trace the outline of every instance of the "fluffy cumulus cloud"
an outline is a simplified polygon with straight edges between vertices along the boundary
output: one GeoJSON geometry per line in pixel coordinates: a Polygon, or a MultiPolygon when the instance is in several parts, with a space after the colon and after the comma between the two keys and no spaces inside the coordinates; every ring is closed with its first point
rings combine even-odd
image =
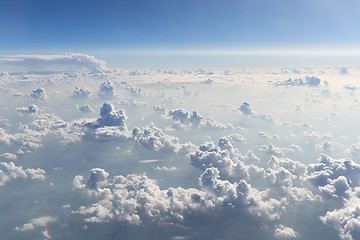
{"type": "Polygon", "coordinates": [[[35,169],[31,168],[24,169],[20,166],[16,166],[13,162],[6,163],[8,162],[1,162],[0,165],[0,187],[5,185],[8,182],[14,179],[20,178],[29,179],[43,180],[47,177],[45,177],[45,172],[44,170],[39,168],[35,169]]]}
{"type": "Polygon", "coordinates": [[[100,88],[98,94],[101,97],[106,98],[110,98],[114,97],[115,93],[115,88],[113,83],[109,81],[108,81],[101,83],[100,88]]]}
{"type": "Polygon", "coordinates": [[[87,105],[82,105],[78,107],[79,111],[83,112],[84,113],[89,113],[94,111],[91,107],[90,105],[86,104],[87,105]]]}
{"type": "Polygon", "coordinates": [[[193,144],[189,143],[181,144],[178,138],[165,133],[159,128],[151,124],[152,125],[146,126],[142,129],[134,128],[132,132],[132,137],[135,141],[139,143],[148,149],[156,151],[161,151],[182,152],[188,153],[194,148],[193,144]]]}
{"type": "Polygon", "coordinates": [[[244,115],[265,120],[266,121],[271,122],[273,121],[273,117],[271,115],[262,113],[258,113],[253,110],[251,106],[248,102],[243,102],[239,109],[244,115]]]}
{"type": "Polygon", "coordinates": [[[154,180],[150,179],[145,175],[137,175],[133,174],[125,176],[119,175],[109,179],[109,174],[103,169],[98,168],[90,170],[90,175],[85,183],[83,176],[76,176],[73,181],[74,187],[96,201],[90,206],[82,206],[74,213],[85,215],[85,222],[103,222],[115,220],[137,225],[143,221],[150,218],[156,221],[171,221],[171,219],[182,219],[185,211],[192,210],[199,210],[211,206],[212,202],[204,193],[194,189],[172,188],[161,190],[154,180]]]}
{"type": "Polygon", "coordinates": [[[346,67],[351,74],[337,74],[342,66],[322,68],[252,68],[241,70],[187,70],[175,72],[167,69],[140,69],[136,70],[108,69],[105,63],[87,54],[66,54],[49,56],[14,56],[0,59],[0,90],[0,192],[1,196],[0,239],[132,239],[136,238],[159,239],[341,239],[352,240],[359,239],[360,189],[359,137],[355,130],[360,120],[358,92],[359,85],[353,77],[360,73],[358,68],[346,67]],[[327,81],[314,77],[299,78],[299,74],[316,75],[327,81]]]}
{"type": "Polygon", "coordinates": [[[30,96],[31,96],[32,99],[37,100],[45,100],[46,95],[45,94],[45,90],[42,88],[37,88],[35,89],[34,89],[30,96]]]}
{"type": "Polygon", "coordinates": [[[355,188],[351,193],[351,197],[346,199],[344,204],[341,208],[330,211],[328,211],[325,215],[320,217],[321,221],[329,225],[334,227],[339,233],[339,238],[347,240],[354,240],[360,238],[360,211],[359,207],[360,201],[359,188],[355,188]]]}
{"type": "Polygon", "coordinates": [[[208,142],[201,145],[199,147],[196,151],[190,154],[190,158],[191,162],[194,166],[199,168],[203,170],[210,167],[215,167],[221,170],[222,174],[225,174],[225,176],[235,176],[241,179],[249,179],[251,174],[254,176],[261,176],[264,174],[263,169],[257,167],[253,165],[246,165],[244,161],[245,157],[238,152],[227,137],[222,137],[216,146],[213,142],[208,142]]]}
{"type": "Polygon", "coordinates": [[[82,88],[76,87],[72,95],[73,98],[77,98],[84,99],[88,98],[91,92],[88,90],[84,88],[82,88]]]}
{"type": "MultiPolygon", "coordinates": [[[[99,113],[100,116],[96,119],[88,119],[84,121],[76,121],[72,124],[83,129],[80,134],[84,140],[89,141],[93,141],[97,142],[117,140],[125,140],[129,138],[131,134],[127,127],[125,123],[127,116],[124,109],[116,110],[113,104],[107,101],[102,104],[99,113]]],[[[92,111],[89,105],[84,105],[80,111],[87,113],[92,111]]]]}
{"type": "Polygon", "coordinates": [[[287,227],[283,225],[279,225],[276,229],[274,235],[276,238],[281,239],[293,239],[298,237],[298,233],[291,228],[287,227]]]}
{"type": "Polygon", "coordinates": [[[347,197],[349,189],[358,186],[360,182],[360,165],[356,163],[350,159],[333,159],[326,155],[321,155],[319,159],[319,163],[311,164],[307,168],[307,178],[314,186],[318,187],[320,191],[329,197],[347,197]]]}
{"type": "MultiPolygon", "coordinates": [[[[18,231],[29,231],[39,227],[45,228],[47,225],[56,221],[57,221],[57,219],[56,217],[48,216],[41,216],[43,217],[39,217],[31,219],[28,223],[26,223],[21,226],[14,228],[18,231]]],[[[46,236],[45,235],[46,239],[50,237],[46,236]]]]}
{"type": "MultiPolygon", "coordinates": [[[[224,124],[217,121],[209,117],[204,118],[204,117],[200,115],[197,111],[193,111],[192,113],[189,112],[184,109],[180,108],[181,109],[175,109],[168,112],[169,117],[174,120],[174,122],[173,126],[182,128],[185,126],[189,126],[194,128],[211,129],[230,129],[234,127],[230,124],[224,124]]],[[[163,108],[159,107],[154,107],[154,111],[162,113],[160,112],[163,111],[163,108]]]]}
{"type": "Polygon", "coordinates": [[[37,108],[37,106],[33,104],[28,107],[22,107],[17,109],[18,112],[24,114],[24,113],[31,114],[35,114],[39,112],[40,110],[38,106],[37,108]]]}
{"type": "Polygon", "coordinates": [[[321,80],[317,77],[313,76],[309,77],[310,76],[306,76],[304,79],[300,78],[293,79],[289,78],[288,80],[282,81],[278,81],[274,83],[277,86],[283,86],[281,85],[288,86],[306,86],[315,87],[320,85],[321,84],[321,80]]]}
{"type": "Polygon", "coordinates": [[[122,128],[126,128],[125,121],[127,117],[124,110],[120,110],[116,111],[113,105],[109,102],[105,102],[101,108],[100,111],[100,118],[97,119],[97,123],[101,126],[117,126],[122,128]]]}
{"type": "Polygon", "coordinates": [[[207,168],[199,179],[199,185],[200,189],[190,188],[170,188],[162,190],[160,188],[154,180],[150,179],[145,175],[137,175],[133,174],[126,176],[117,175],[110,179],[108,178],[109,174],[103,169],[97,168],[90,171],[90,175],[86,182],[83,176],[76,176],[73,182],[74,186],[96,202],[88,206],[81,206],[75,213],[85,215],[84,221],[92,222],[120,221],[138,225],[149,218],[153,221],[160,221],[175,222],[184,220],[187,212],[191,211],[199,213],[216,208],[233,208],[241,210],[245,208],[250,213],[271,220],[278,218],[278,211],[281,206],[281,201],[277,201],[268,197],[250,186],[244,179],[236,183],[232,183],[226,180],[220,180],[219,171],[215,168],[207,168]]]}

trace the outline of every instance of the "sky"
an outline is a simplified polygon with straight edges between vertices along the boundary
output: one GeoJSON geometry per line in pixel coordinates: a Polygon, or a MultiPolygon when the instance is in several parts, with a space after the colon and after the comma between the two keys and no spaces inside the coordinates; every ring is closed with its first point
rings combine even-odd
{"type": "Polygon", "coordinates": [[[356,48],[360,39],[360,35],[357,24],[360,20],[357,10],[360,6],[359,1],[353,0],[344,1],[336,0],[332,1],[322,0],[296,0],[292,1],[282,0],[229,0],[225,1],[215,0],[152,0],[90,0],[86,1],[76,0],[1,0],[0,5],[0,27],[1,31],[0,46],[0,52],[14,54],[27,52],[32,53],[77,52],[104,53],[146,51],[144,52],[209,51],[219,51],[278,49],[301,49],[305,48],[340,49],[356,48]]]}

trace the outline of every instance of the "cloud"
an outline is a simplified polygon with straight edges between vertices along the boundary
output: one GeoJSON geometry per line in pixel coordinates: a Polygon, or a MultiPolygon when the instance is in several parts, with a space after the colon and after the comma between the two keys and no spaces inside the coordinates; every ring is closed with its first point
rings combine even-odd
{"type": "Polygon", "coordinates": [[[347,190],[351,187],[355,187],[359,185],[360,181],[360,165],[356,163],[350,159],[334,159],[326,155],[322,154],[318,160],[318,163],[308,165],[306,178],[323,193],[327,197],[343,198],[347,198],[348,195],[347,190]]]}
{"type": "Polygon", "coordinates": [[[88,179],[86,184],[88,188],[93,189],[99,189],[102,185],[106,184],[107,179],[109,175],[104,169],[99,168],[95,168],[90,171],[90,175],[88,179]]]}
{"type": "Polygon", "coordinates": [[[28,107],[26,109],[25,107],[19,108],[16,110],[20,113],[25,114],[25,113],[30,114],[35,114],[39,112],[40,110],[38,106],[37,108],[37,106],[33,104],[28,107]]]}
{"type": "Polygon", "coordinates": [[[276,86],[305,86],[316,87],[320,85],[321,81],[318,77],[312,76],[311,77],[307,76],[303,79],[301,78],[293,79],[289,78],[288,80],[282,81],[278,81],[273,84],[276,86]]]}
{"type": "Polygon", "coordinates": [[[153,125],[149,125],[141,129],[139,128],[134,128],[132,132],[132,137],[135,141],[139,143],[148,149],[155,151],[159,151],[168,152],[168,151],[177,153],[179,152],[188,153],[194,149],[193,144],[189,143],[181,144],[178,138],[164,133],[161,129],[153,125]]]}
{"type": "Polygon", "coordinates": [[[194,150],[195,146],[190,142],[181,144],[178,138],[167,134],[153,124],[150,124],[142,128],[136,127],[129,131],[125,123],[127,117],[124,110],[115,110],[113,105],[109,102],[104,102],[104,103],[100,110],[100,116],[97,120],[78,121],[74,124],[85,128],[83,139],[96,142],[111,141],[132,141],[138,143],[148,149],[157,152],[189,153],[194,150]]]}
{"type": "Polygon", "coordinates": [[[350,147],[351,148],[347,150],[353,157],[357,157],[360,156],[360,146],[354,144],[350,147]]]}
{"type": "Polygon", "coordinates": [[[79,111],[83,112],[84,113],[89,113],[95,111],[89,106],[91,105],[85,104],[87,105],[82,105],[78,107],[79,111]]]}
{"type": "Polygon", "coordinates": [[[268,144],[270,145],[262,145],[260,148],[260,150],[266,154],[275,156],[279,157],[284,156],[284,154],[283,149],[275,147],[273,144],[268,144]]]}
{"type": "Polygon", "coordinates": [[[26,223],[23,225],[15,228],[16,231],[22,231],[20,232],[33,230],[36,228],[40,227],[44,228],[47,227],[48,224],[56,222],[58,220],[56,217],[48,216],[41,216],[43,217],[39,217],[31,219],[28,223],[26,223]]]}
{"type": "Polygon", "coordinates": [[[316,146],[316,148],[323,152],[324,152],[328,153],[333,151],[333,145],[330,141],[326,140],[322,142],[321,143],[321,144],[316,146]]]}
{"type": "Polygon", "coordinates": [[[210,69],[207,70],[203,69],[197,69],[196,71],[195,69],[195,74],[198,75],[212,75],[215,73],[210,69]]]}
{"type": "Polygon", "coordinates": [[[173,127],[178,128],[182,128],[186,126],[189,126],[195,128],[199,128],[211,130],[214,129],[231,129],[234,127],[230,124],[224,124],[217,121],[209,117],[205,118],[200,115],[197,111],[193,111],[192,113],[189,112],[184,109],[180,108],[181,109],[175,109],[168,112],[169,117],[171,117],[174,121],[173,127]]]}
{"type": "Polygon", "coordinates": [[[255,112],[252,108],[248,102],[243,102],[239,109],[244,115],[249,116],[254,118],[258,118],[266,121],[271,122],[273,121],[273,117],[271,115],[260,113],[255,112]]]}
{"type": "Polygon", "coordinates": [[[348,69],[345,67],[341,67],[339,70],[339,74],[344,75],[345,75],[349,74],[348,69]]]}
{"type": "Polygon", "coordinates": [[[47,177],[45,177],[45,172],[44,170],[39,168],[35,169],[31,168],[23,169],[22,166],[17,166],[12,162],[6,163],[8,162],[1,162],[0,165],[0,187],[5,185],[5,184],[11,180],[19,178],[27,178],[37,180],[43,180],[47,177]]]}
{"type": "Polygon", "coordinates": [[[328,211],[325,215],[320,217],[321,221],[326,224],[334,227],[339,233],[339,238],[346,240],[357,240],[360,236],[360,215],[359,206],[360,202],[359,193],[359,188],[357,188],[351,193],[351,197],[345,200],[344,205],[340,208],[332,211],[328,211]]]}
{"type": "Polygon", "coordinates": [[[344,89],[348,91],[351,95],[354,95],[355,93],[358,89],[358,87],[350,84],[346,84],[345,86],[344,84],[344,89]]]}
{"type": "Polygon", "coordinates": [[[243,180],[237,183],[230,183],[228,180],[219,180],[219,171],[215,168],[210,168],[206,169],[199,179],[199,185],[201,190],[190,188],[172,187],[167,189],[161,190],[154,180],[149,179],[146,175],[137,175],[133,174],[125,176],[118,175],[109,180],[106,170],[101,169],[92,169],[87,182],[84,184],[84,177],[79,175],[74,178],[73,183],[75,188],[96,201],[96,202],[88,206],[82,206],[73,213],[85,216],[84,222],[96,222],[119,221],[135,225],[138,225],[147,220],[156,221],[176,222],[184,220],[185,214],[189,211],[201,213],[217,208],[224,208],[247,209],[248,213],[270,220],[279,218],[277,210],[282,204],[281,202],[267,197],[262,193],[253,188],[243,180]]]}
{"type": "Polygon", "coordinates": [[[147,103],[145,102],[138,101],[133,98],[131,98],[131,99],[127,101],[121,100],[119,103],[120,105],[125,106],[143,107],[147,105],[147,103]]]}
{"type": "Polygon", "coordinates": [[[268,163],[268,167],[269,167],[266,171],[266,179],[269,186],[270,187],[268,191],[270,195],[274,197],[281,198],[285,197],[293,203],[298,203],[307,201],[312,202],[320,201],[320,198],[312,193],[309,189],[302,187],[304,181],[305,169],[305,165],[293,160],[287,158],[283,158],[271,157],[268,163]]]}
{"type": "Polygon", "coordinates": [[[178,169],[175,167],[168,167],[162,166],[164,167],[156,167],[155,169],[159,171],[167,171],[174,172],[178,169]]]}
{"type": "Polygon", "coordinates": [[[100,117],[96,119],[89,119],[82,121],[74,121],[73,124],[74,126],[79,127],[83,129],[82,138],[87,141],[99,142],[114,141],[124,141],[128,140],[131,136],[131,134],[127,127],[125,123],[127,116],[124,109],[116,110],[112,103],[105,101],[102,106],[99,113],[100,117]]]}
{"type": "Polygon", "coordinates": [[[287,227],[283,225],[278,225],[276,229],[275,230],[274,236],[278,239],[291,239],[299,237],[299,234],[291,228],[287,227]]]}
{"type": "Polygon", "coordinates": [[[211,79],[207,79],[202,81],[199,83],[206,84],[212,84],[215,82],[211,79]]]}
{"type": "MultiPolygon", "coordinates": [[[[152,239],[239,239],[243,238],[256,239],[358,239],[359,172],[359,138],[355,130],[359,120],[359,103],[351,92],[356,93],[359,84],[352,77],[360,71],[353,67],[351,76],[335,74],[340,69],[303,68],[300,72],[308,74],[320,74],[321,79],[328,79],[329,84],[320,88],[317,78],[296,80],[288,83],[298,87],[273,87],[272,83],[282,79],[294,79],[293,69],[265,68],[243,69],[225,76],[223,70],[212,70],[212,78],[216,84],[204,85],[201,81],[208,78],[207,71],[180,71],[176,74],[168,69],[139,69],[135,75],[129,75],[129,70],[114,69],[105,73],[78,72],[39,74],[33,72],[1,74],[0,91],[2,97],[0,117],[0,178],[3,215],[0,219],[0,239],[44,238],[63,239],[108,239],[113,238],[130,239],[140,235],[152,239]],[[44,89],[45,101],[37,101],[30,97],[33,90],[44,89]],[[57,219],[48,223],[41,216],[57,219]],[[266,110],[267,114],[257,112],[257,108],[266,110]],[[240,98],[247,100],[238,107],[240,98]],[[7,231],[17,227],[17,231],[7,231]]],[[[42,98],[39,90],[34,92],[34,98],[42,98]]]]}
{"type": "Polygon", "coordinates": [[[0,143],[3,145],[10,145],[15,139],[15,137],[10,134],[4,129],[0,128],[0,143]]]}
{"type": "Polygon", "coordinates": [[[84,88],[82,88],[76,87],[72,95],[72,98],[79,99],[85,99],[89,97],[91,93],[90,91],[84,88]]]}
{"type": "Polygon", "coordinates": [[[244,114],[247,115],[253,115],[253,111],[249,103],[245,102],[241,105],[241,106],[239,110],[244,114]]]}
{"type": "Polygon", "coordinates": [[[127,89],[132,95],[137,96],[141,96],[146,95],[146,93],[141,87],[129,85],[126,87],[126,91],[127,89]]]}
{"type": "Polygon", "coordinates": [[[113,83],[109,81],[107,81],[102,83],[101,82],[100,88],[98,93],[99,97],[106,98],[111,98],[115,96],[115,88],[113,83]]]}
{"type": "Polygon", "coordinates": [[[224,137],[219,139],[218,145],[216,145],[212,142],[208,142],[200,145],[196,151],[190,154],[190,160],[192,165],[203,170],[210,167],[215,167],[220,170],[223,176],[230,177],[235,177],[239,179],[249,179],[251,174],[253,178],[254,177],[258,177],[264,175],[264,170],[255,166],[251,165],[247,165],[244,163],[245,157],[238,152],[227,137],[224,137]]]}
{"type": "Polygon", "coordinates": [[[31,96],[32,99],[37,100],[43,100],[41,101],[45,100],[46,96],[45,91],[43,88],[38,88],[34,89],[30,96],[31,96]]]}
{"type": "Polygon", "coordinates": [[[84,54],[70,53],[60,55],[16,55],[5,57],[0,58],[0,67],[3,71],[10,72],[24,72],[44,74],[52,73],[69,72],[88,72],[97,73],[110,72],[110,69],[106,65],[104,61],[98,59],[91,55],[84,54]]]}
{"type": "Polygon", "coordinates": [[[125,121],[127,117],[125,111],[121,109],[117,111],[115,110],[113,105],[109,102],[104,102],[104,103],[100,110],[100,118],[97,119],[97,122],[100,127],[109,126],[115,126],[126,129],[125,121]]]}
{"type": "Polygon", "coordinates": [[[17,159],[17,155],[10,153],[6,153],[8,152],[1,154],[0,153],[0,157],[5,159],[12,160],[16,160],[17,159]]]}
{"type": "Polygon", "coordinates": [[[122,221],[131,224],[138,225],[143,221],[149,218],[155,221],[162,221],[181,220],[185,211],[188,209],[196,210],[207,206],[207,198],[205,194],[195,189],[171,188],[165,190],[161,190],[154,180],[149,179],[146,175],[137,175],[133,174],[125,176],[117,175],[110,180],[107,173],[104,169],[91,169],[91,173],[86,184],[83,184],[83,176],[76,176],[73,181],[74,187],[82,192],[91,198],[95,198],[97,202],[89,206],[81,206],[75,213],[87,216],[84,220],[88,222],[122,221]]]}
{"type": "Polygon", "coordinates": [[[163,105],[159,106],[153,106],[153,108],[155,112],[155,113],[163,115],[167,114],[168,111],[167,110],[165,106],[163,105]]]}

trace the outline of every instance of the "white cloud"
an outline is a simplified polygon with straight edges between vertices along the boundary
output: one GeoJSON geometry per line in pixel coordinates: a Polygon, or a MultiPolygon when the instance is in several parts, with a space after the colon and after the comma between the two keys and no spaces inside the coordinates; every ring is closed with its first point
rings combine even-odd
{"type": "Polygon", "coordinates": [[[243,102],[239,109],[244,115],[249,116],[254,118],[258,118],[266,121],[271,122],[274,120],[272,116],[268,114],[260,113],[255,112],[252,108],[248,102],[243,102]]]}
{"type": "Polygon", "coordinates": [[[150,218],[154,221],[161,221],[175,219],[181,220],[185,211],[188,209],[196,210],[207,206],[207,198],[205,194],[195,189],[171,188],[164,190],[160,189],[154,180],[149,179],[146,175],[142,175],[114,176],[112,180],[108,180],[108,174],[104,169],[91,169],[91,173],[86,184],[84,184],[82,175],[74,177],[74,187],[82,191],[90,197],[97,199],[97,202],[89,206],[81,206],[75,213],[87,216],[85,222],[105,222],[110,220],[121,221],[137,225],[148,218],[150,218]]]}
{"type": "Polygon", "coordinates": [[[12,162],[6,163],[8,162],[1,162],[0,165],[0,187],[5,185],[8,182],[14,179],[21,178],[28,178],[36,180],[43,180],[47,177],[45,177],[45,172],[44,170],[39,168],[35,169],[31,168],[23,169],[22,166],[17,166],[12,162]]]}
{"type": "Polygon", "coordinates": [[[10,72],[28,72],[45,73],[68,72],[81,71],[97,73],[100,72],[109,72],[110,70],[106,65],[104,61],[98,59],[93,56],[85,54],[68,53],[61,55],[16,55],[5,57],[0,58],[0,66],[3,71],[10,72]]]}
{"type": "Polygon", "coordinates": [[[360,146],[354,144],[350,147],[351,148],[347,150],[353,157],[357,157],[360,156],[360,146]]]}
{"type": "Polygon", "coordinates": [[[46,96],[45,94],[45,90],[42,88],[37,88],[35,89],[34,89],[30,96],[31,96],[32,99],[37,100],[45,100],[46,96]]]}
{"type": "Polygon", "coordinates": [[[178,169],[175,167],[168,167],[164,166],[162,167],[156,167],[155,169],[159,171],[167,171],[174,172],[178,169]]]}
{"type": "Polygon", "coordinates": [[[252,165],[246,165],[244,161],[245,157],[238,152],[236,148],[234,148],[232,144],[228,138],[224,137],[219,140],[218,145],[216,145],[212,142],[208,142],[200,145],[196,151],[190,154],[190,158],[192,165],[203,170],[210,167],[215,167],[220,170],[223,175],[228,177],[230,176],[235,177],[239,179],[249,179],[250,175],[254,175],[251,177],[258,177],[264,175],[264,170],[256,166],[252,165]]]}
{"type": "MultiPolygon", "coordinates": [[[[359,70],[351,69],[351,75],[338,76],[338,67],[326,69],[300,69],[301,73],[316,74],[330,82],[326,86],[314,78],[297,80],[289,83],[312,87],[274,87],[273,83],[281,79],[294,79],[293,68],[245,69],[225,73],[221,70],[177,71],[158,69],[141,69],[129,75],[129,70],[118,70],[88,74],[89,69],[84,67],[85,72],[38,74],[33,72],[1,74],[0,91],[2,97],[0,119],[0,183],[4,213],[0,220],[1,239],[40,238],[68,239],[72,237],[86,239],[119,237],[132,239],[136,232],[152,239],[201,238],[237,239],[243,237],[258,239],[324,238],[333,240],[339,237],[329,229],[334,228],[342,239],[357,239],[359,176],[358,135],[355,130],[360,118],[356,90],[360,85],[350,77],[357,75],[359,70]],[[50,223],[39,223],[34,216],[56,216],[57,220],[50,223]],[[33,101],[29,94],[35,89],[47,89],[33,92],[36,99],[47,95],[46,101],[33,101]],[[205,74],[211,74],[211,85],[201,84],[205,74]],[[238,103],[242,98],[246,100],[239,109],[238,103]],[[316,160],[321,151],[332,156],[322,155],[316,160]],[[26,229],[36,229],[30,232],[21,232],[26,229]],[[18,231],[4,231],[16,227],[18,231]],[[298,105],[302,111],[296,111],[298,105]]],[[[79,64],[72,67],[80,70],[79,64]]],[[[84,66],[90,63],[84,60],[84,66]]]]}
{"type": "Polygon", "coordinates": [[[0,157],[5,159],[12,160],[16,160],[17,159],[17,155],[10,153],[6,153],[8,152],[1,154],[0,153],[0,157]]]}
{"type": "Polygon", "coordinates": [[[190,143],[181,144],[178,138],[164,133],[161,129],[153,125],[142,128],[143,129],[135,128],[133,129],[132,134],[133,139],[148,149],[156,151],[171,152],[176,152],[174,153],[180,152],[187,153],[193,150],[194,146],[190,143]]]}
{"type": "MultiPolygon", "coordinates": [[[[41,216],[43,217],[39,217],[31,219],[28,223],[26,223],[23,225],[15,228],[15,230],[23,232],[24,231],[28,231],[33,230],[36,228],[43,227],[41,228],[47,227],[48,224],[53,223],[57,221],[57,219],[56,217],[48,216],[41,216]]],[[[47,238],[49,238],[48,236],[47,238]]]]}
{"type": "Polygon", "coordinates": [[[275,156],[280,157],[284,156],[284,152],[283,149],[276,147],[272,144],[268,144],[270,145],[262,145],[260,148],[260,150],[266,154],[275,156]]]}
{"type": "Polygon", "coordinates": [[[37,106],[33,104],[26,108],[26,107],[19,108],[16,110],[20,113],[25,114],[23,113],[31,114],[35,114],[39,112],[40,110],[38,106],[37,108],[37,106]]]}
{"type": "Polygon", "coordinates": [[[79,99],[85,99],[89,97],[91,93],[90,91],[84,88],[82,88],[76,87],[72,95],[72,98],[79,99]]]}
{"type": "Polygon", "coordinates": [[[87,105],[82,105],[78,107],[79,111],[83,112],[84,113],[89,113],[95,111],[89,106],[91,105],[85,104],[87,105]]]}
{"type": "Polygon", "coordinates": [[[100,109],[100,118],[97,119],[97,123],[98,123],[100,127],[107,126],[115,126],[126,129],[125,121],[127,117],[124,110],[121,110],[123,109],[117,111],[115,110],[113,105],[109,102],[104,102],[103,106],[100,109]]]}
{"type": "Polygon", "coordinates": [[[143,107],[147,105],[147,103],[145,102],[138,101],[133,98],[131,98],[131,99],[127,101],[121,100],[119,103],[119,104],[124,106],[128,106],[131,105],[129,106],[139,107],[143,107]]]}
{"type": "Polygon", "coordinates": [[[113,83],[109,81],[107,81],[102,83],[101,82],[100,88],[98,92],[98,95],[103,98],[111,98],[115,96],[115,88],[113,83]]]}
{"type": "Polygon", "coordinates": [[[175,126],[179,126],[181,128],[188,126],[195,128],[199,128],[211,130],[212,129],[230,129],[234,127],[230,124],[224,124],[217,121],[209,117],[205,118],[200,115],[197,111],[193,111],[192,113],[189,112],[184,109],[180,108],[181,109],[170,110],[168,114],[174,121],[173,127],[178,128],[175,126]]]}
{"type": "Polygon", "coordinates": [[[312,76],[311,77],[307,76],[303,79],[299,78],[295,79],[288,78],[290,79],[283,81],[278,81],[274,83],[277,86],[282,86],[280,85],[289,86],[306,86],[315,87],[320,85],[321,81],[318,77],[312,76]]]}
{"type": "Polygon", "coordinates": [[[153,106],[153,108],[156,114],[157,113],[163,115],[167,114],[167,110],[164,105],[160,105],[162,106],[153,106]]]}
{"type": "Polygon", "coordinates": [[[274,236],[278,239],[291,239],[299,237],[299,234],[291,228],[287,227],[283,225],[278,225],[276,229],[275,230],[274,236]]]}
{"type": "Polygon", "coordinates": [[[316,164],[312,164],[308,165],[307,170],[307,174],[306,178],[323,193],[326,197],[333,197],[348,198],[348,191],[350,187],[354,187],[359,185],[360,181],[360,165],[356,163],[350,159],[333,159],[326,155],[322,154],[316,164]]]}
{"type": "Polygon", "coordinates": [[[339,233],[339,238],[346,240],[355,240],[359,238],[360,234],[360,213],[359,206],[360,202],[359,193],[359,188],[357,187],[351,193],[350,197],[344,201],[344,205],[340,208],[332,211],[328,211],[325,215],[320,217],[321,221],[329,225],[334,227],[339,233]]]}
{"type": "Polygon", "coordinates": [[[199,83],[206,84],[213,84],[214,82],[215,81],[209,78],[207,79],[202,81],[199,83]]]}

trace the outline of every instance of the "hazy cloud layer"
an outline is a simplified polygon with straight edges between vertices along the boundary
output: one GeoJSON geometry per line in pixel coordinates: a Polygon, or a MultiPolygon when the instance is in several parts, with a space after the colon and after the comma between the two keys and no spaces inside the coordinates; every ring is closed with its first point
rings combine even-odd
{"type": "Polygon", "coordinates": [[[0,58],[0,67],[3,71],[8,72],[34,72],[39,73],[70,72],[77,71],[94,72],[92,73],[101,72],[106,72],[110,71],[105,62],[96,58],[93,56],[85,54],[69,53],[61,55],[15,55],[7,57],[0,58]]]}
{"type": "Polygon", "coordinates": [[[360,73],[357,68],[347,67],[348,74],[339,74],[339,67],[315,68],[270,68],[222,70],[203,69],[191,70],[137,69],[107,69],[105,63],[91,56],[82,54],[67,54],[54,56],[20,56],[0,60],[0,66],[7,66],[9,73],[0,74],[1,109],[0,116],[0,186],[3,214],[0,218],[0,239],[132,239],[142,237],[153,239],[337,239],[355,240],[359,238],[360,151],[358,134],[355,130],[360,120],[358,85],[353,76],[360,73]],[[10,66],[23,68],[16,72],[10,71],[10,66]],[[298,78],[303,73],[316,77],[298,78]]]}

